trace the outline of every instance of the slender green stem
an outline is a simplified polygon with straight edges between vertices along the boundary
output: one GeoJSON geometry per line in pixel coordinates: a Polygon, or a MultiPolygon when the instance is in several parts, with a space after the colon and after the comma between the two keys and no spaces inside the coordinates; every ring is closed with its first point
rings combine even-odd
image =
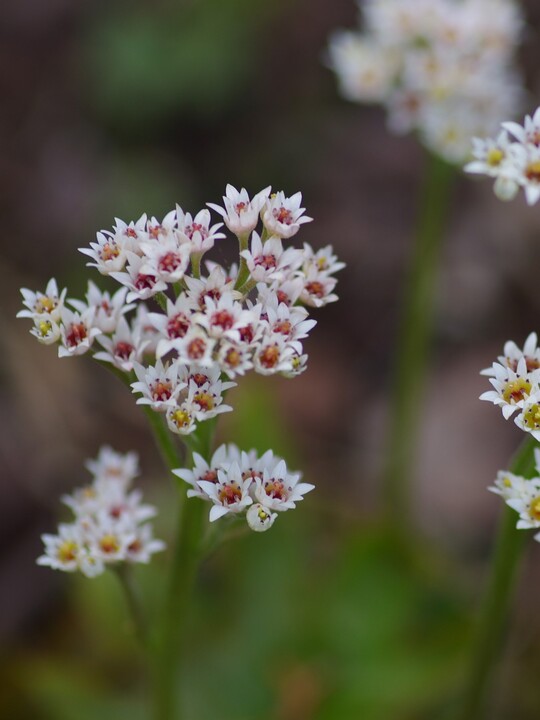
{"type": "MultiPolygon", "coordinates": [[[[517,520],[516,512],[506,505],[501,519],[492,562],[491,574],[482,607],[479,612],[464,700],[459,716],[460,720],[480,720],[485,717],[488,691],[491,686],[498,662],[507,624],[510,604],[512,599],[524,546],[528,534],[516,528],[517,520]]],[[[510,466],[510,472],[525,477],[533,477],[535,470],[534,448],[539,446],[532,436],[527,436],[518,450],[510,466]]]]}
{"type": "Polygon", "coordinates": [[[192,272],[192,276],[197,279],[200,278],[200,272],[202,253],[193,253],[191,256],[192,272]]]}
{"type": "Polygon", "coordinates": [[[241,255],[242,252],[248,249],[248,240],[249,236],[247,234],[238,236],[239,246],[240,261],[237,279],[235,285],[235,289],[240,290],[249,278],[250,274],[246,259],[241,255]]]}
{"type": "Polygon", "coordinates": [[[143,405],[144,411],[146,415],[153,432],[156,443],[161,453],[166,465],[170,470],[181,466],[181,459],[178,446],[176,444],[173,436],[164,423],[162,415],[154,411],[147,405],[143,405]]]}
{"type": "Polygon", "coordinates": [[[134,634],[136,635],[142,648],[146,650],[148,641],[148,634],[143,610],[138,590],[133,575],[133,568],[125,563],[121,563],[113,568],[122,588],[131,617],[134,634]]]}
{"type": "MultiPolygon", "coordinates": [[[[174,547],[169,580],[161,620],[161,631],[158,640],[158,653],[155,682],[156,688],[156,713],[155,720],[179,720],[182,715],[178,702],[179,694],[176,689],[178,682],[178,672],[183,649],[182,640],[186,630],[190,604],[200,555],[200,548],[205,507],[203,503],[195,499],[189,502],[181,502],[176,541],[174,547]]],[[[191,451],[196,448],[206,459],[210,459],[215,419],[200,424],[194,436],[187,436],[191,451]]],[[[170,452],[160,441],[164,456],[170,452]]],[[[173,458],[173,464],[168,467],[176,467],[179,463],[173,458]]]]}
{"type": "Polygon", "coordinates": [[[395,528],[397,520],[403,530],[407,529],[409,517],[409,487],[416,447],[422,394],[424,388],[433,312],[433,297],[441,242],[444,231],[454,169],[439,158],[429,157],[429,163],[422,195],[419,223],[402,314],[397,353],[397,364],[392,398],[387,461],[383,482],[383,499],[385,508],[395,528]]]}

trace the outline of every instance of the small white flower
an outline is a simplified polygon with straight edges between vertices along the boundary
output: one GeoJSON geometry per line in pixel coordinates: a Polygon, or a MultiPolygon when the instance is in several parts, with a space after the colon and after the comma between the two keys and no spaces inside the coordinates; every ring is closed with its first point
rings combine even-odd
{"type": "Polygon", "coordinates": [[[135,362],[133,368],[137,377],[138,381],[131,384],[133,391],[143,395],[137,399],[137,404],[148,404],[155,412],[166,412],[167,408],[177,405],[178,394],[188,385],[184,382],[180,382],[178,376],[178,363],[164,364],[158,359],[155,364],[145,367],[139,363],[135,362]]]}
{"type": "Polygon", "coordinates": [[[269,234],[281,238],[290,238],[296,234],[300,228],[301,224],[311,222],[312,218],[303,215],[305,209],[300,207],[302,200],[302,194],[299,192],[290,197],[286,197],[282,191],[273,194],[267,200],[262,215],[262,220],[265,227],[269,234]]]}
{"type": "Polygon", "coordinates": [[[229,230],[238,236],[244,236],[250,233],[257,225],[259,214],[267,199],[271,188],[268,187],[258,193],[250,201],[247,191],[243,188],[239,191],[231,185],[229,183],[226,187],[226,194],[223,198],[224,208],[218,205],[211,203],[206,204],[218,213],[223,217],[225,223],[229,230]]]}
{"type": "Polygon", "coordinates": [[[256,503],[248,508],[246,515],[246,519],[250,529],[256,532],[263,532],[271,528],[274,522],[277,517],[277,513],[273,513],[266,507],[259,503],[256,503]]]}
{"type": "Polygon", "coordinates": [[[303,495],[314,489],[314,485],[306,483],[299,483],[301,475],[299,473],[293,474],[288,473],[285,462],[281,460],[273,471],[264,470],[262,479],[256,478],[255,496],[258,502],[271,510],[278,511],[284,511],[295,508],[295,503],[303,499],[303,495]]]}
{"type": "Polygon", "coordinates": [[[126,298],[128,302],[139,299],[147,299],[159,292],[167,290],[167,284],[156,275],[150,272],[144,272],[142,268],[145,266],[147,259],[127,250],[126,253],[128,263],[124,272],[112,272],[108,274],[130,290],[126,298]]]}
{"type": "Polygon", "coordinates": [[[125,454],[120,453],[114,450],[109,446],[102,446],[99,451],[97,458],[85,461],[85,466],[96,480],[105,480],[117,482],[126,487],[133,479],[139,475],[138,454],[132,451],[125,454]]]}
{"type": "Polygon", "coordinates": [[[23,297],[23,303],[27,309],[19,311],[16,317],[27,317],[33,319],[48,319],[58,323],[60,319],[66,293],[66,288],[59,293],[57,284],[54,278],[48,282],[45,292],[38,291],[34,292],[26,288],[21,288],[21,293],[23,297]]]}
{"type": "Polygon", "coordinates": [[[53,319],[43,315],[34,318],[34,326],[29,332],[41,343],[47,345],[55,344],[60,339],[61,334],[60,326],[53,319]]]}
{"type": "Polygon", "coordinates": [[[244,511],[253,501],[249,494],[249,490],[251,483],[251,479],[243,480],[239,466],[235,462],[229,466],[227,473],[222,470],[218,470],[218,478],[216,482],[199,481],[199,485],[214,504],[210,511],[209,520],[212,522],[227,514],[231,513],[235,514],[244,511]]]}
{"type": "Polygon", "coordinates": [[[77,312],[81,313],[90,308],[95,310],[93,326],[108,334],[115,332],[119,319],[135,307],[135,305],[125,303],[126,296],[128,291],[127,288],[121,288],[111,297],[110,293],[106,291],[102,291],[91,281],[89,281],[86,297],[86,303],[76,299],[70,299],[69,303],[74,307],[77,312]]]}
{"type": "Polygon", "coordinates": [[[61,310],[61,338],[62,344],[58,350],[59,357],[66,357],[84,354],[89,350],[92,345],[95,338],[101,334],[101,330],[93,326],[95,311],[92,307],[80,314],[71,311],[65,307],[61,310]]]}
{"type": "Polygon", "coordinates": [[[181,241],[190,244],[191,252],[199,254],[207,251],[213,247],[216,240],[224,238],[224,234],[218,231],[223,226],[223,222],[210,226],[211,218],[210,212],[206,209],[199,211],[193,219],[190,213],[184,213],[181,208],[177,205],[176,213],[178,225],[178,231],[181,241]]]}
{"type": "Polygon", "coordinates": [[[495,390],[485,392],[480,396],[481,400],[489,401],[500,407],[506,420],[518,410],[523,408],[529,397],[538,391],[538,383],[540,379],[540,371],[536,370],[531,373],[527,372],[526,360],[523,356],[519,361],[515,371],[509,367],[493,363],[493,376],[489,380],[495,390]]]}
{"type": "Polygon", "coordinates": [[[98,341],[102,346],[106,350],[95,353],[94,357],[98,360],[105,362],[109,362],[119,369],[125,372],[131,372],[135,363],[139,362],[146,344],[141,341],[137,326],[133,332],[123,316],[118,319],[117,327],[112,337],[102,335],[98,337],[98,341]]]}
{"type": "Polygon", "coordinates": [[[195,422],[195,409],[186,402],[179,405],[172,406],[166,410],[166,418],[169,429],[175,434],[186,435],[190,434],[195,431],[196,427],[195,422]]]}

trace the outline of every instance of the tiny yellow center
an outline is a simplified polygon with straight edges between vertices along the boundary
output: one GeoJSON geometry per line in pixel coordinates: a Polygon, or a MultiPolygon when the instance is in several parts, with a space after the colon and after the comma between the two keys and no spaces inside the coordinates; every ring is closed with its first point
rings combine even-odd
{"type": "Polygon", "coordinates": [[[78,545],[76,542],[69,540],[65,540],[58,548],[57,555],[59,562],[66,563],[75,560],[77,555],[78,549],[78,545]]]}
{"type": "Polygon", "coordinates": [[[486,158],[488,165],[494,167],[499,166],[503,159],[504,159],[504,155],[503,151],[497,148],[492,148],[488,153],[486,158]]]}
{"type": "Polygon", "coordinates": [[[50,313],[54,310],[57,305],[56,301],[54,299],[47,296],[41,296],[36,304],[36,308],[37,312],[50,313]]]}
{"type": "Polygon", "coordinates": [[[540,428],[540,406],[537,404],[533,404],[526,410],[523,417],[525,426],[531,430],[535,430],[540,428]]]}
{"type": "Polygon", "coordinates": [[[40,334],[42,337],[46,337],[52,329],[52,324],[48,321],[43,320],[39,322],[38,327],[40,334]]]}
{"type": "Polygon", "coordinates": [[[117,536],[113,534],[105,534],[100,540],[99,545],[101,550],[105,553],[110,554],[117,553],[120,549],[120,544],[117,536]]]}
{"type": "Polygon", "coordinates": [[[525,171],[525,175],[528,180],[535,182],[540,182],[540,161],[535,161],[537,162],[530,163],[527,167],[525,171]]]}
{"type": "Polygon", "coordinates": [[[530,394],[531,388],[531,383],[523,378],[516,378],[518,379],[507,382],[503,392],[503,398],[508,404],[517,403],[525,399],[530,394]]]}
{"type": "Polygon", "coordinates": [[[529,509],[530,516],[535,520],[540,520],[540,495],[532,500],[529,509]]]}
{"type": "Polygon", "coordinates": [[[186,411],[181,409],[178,409],[173,412],[171,416],[174,423],[179,427],[184,427],[188,425],[190,420],[190,416],[186,411]]]}

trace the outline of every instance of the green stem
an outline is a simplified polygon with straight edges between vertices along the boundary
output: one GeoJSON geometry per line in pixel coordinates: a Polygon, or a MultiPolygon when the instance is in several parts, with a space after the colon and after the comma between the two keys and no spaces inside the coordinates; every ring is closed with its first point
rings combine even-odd
{"type": "Polygon", "coordinates": [[[240,254],[244,251],[248,249],[248,241],[249,237],[246,233],[245,235],[238,235],[239,245],[240,261],[237,279],[235,285],[235,289],[237,290],[241,289],[248,279],[250,274],[246,259],[240,254]]]}
{"type": "MultiPolygon", "coordinates": [[[[155,682],[156,690],[156,711],[155,720],[177,720],[182,716],[177,689],[180,662],[183,648],[182,643],[189,617],[189,610],[200,554],[200,548],[205,508],[205,504],[195,499],[191,501],[181,503],[180,508],[176,542],[173,548],[173,556],[164,605],[161,618],[161,631],[158,640],[158,653],[155,682]]],[[[206,459],[210,459],[215,421],[208,421],[199,425],[194,437],[190,436],[186,438],[191,448],[195,447],[206,459]]],[[[168,463],[170,468],[179,466],[176,457],[172,463],[168,463]]],[[[169,453],[168,449],[160,444],[164,455],[169,453]]]]}
{"type": "Polygon", "coordinates": [[[397,364],[392,399],[387,461],[383,481],[383,495],[384,507],[395,528],[397,520],[402,531],[407,531],[409,516],[409,489],[417,440],[422,393],[424,388],[433,314],[434,292],[441,242],[444,232],[451,185],[454,175],[454,168],[433,155],[429,160],[422,196],[419,224],[405,297],[397,348],[397,364]]]}
{"type": "Polygon", "coordinates": [[[138,589],[136,586],[133,575],[133,568],[126,563],[121,563],[113,568],[122,588],[131,617],[134,634],[136,635],[142,648],[146,650],[148,639],[147,629],[138,589]]]}
{"type": "MultiPolygon", "coordinates": [[[[515,511],[505,505],[499,528],[492,563],[491,574],[482,607],[479,612],[464,700],[459,718],[463,720],[480,720],[486,716],[486,703],[497,665],[507,625],[509,611],[527,533],[517,529],[517,517],[515,511]]],[[[539,446],[532,436],[527,436],[518,450],[510,466],[510,472],[525,477],[532,477],[535,472],[534,448],[539,446]]]]}

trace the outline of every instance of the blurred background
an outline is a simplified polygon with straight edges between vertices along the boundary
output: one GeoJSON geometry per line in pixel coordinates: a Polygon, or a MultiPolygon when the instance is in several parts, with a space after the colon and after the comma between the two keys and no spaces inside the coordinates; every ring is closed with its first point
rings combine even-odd
{"type": "MultiPolygon", "coordinates": [[[[437,293],[435,342],[422,415],[422,432],[414,490],[415,519],[420,533],[415,554],[404,556],[379,524],[379,489],[397,325],[426,154],[414,139],[389,136],[381,109],[350,105],[337,96],[335,78],[325,66],[325,46],[331,30],[356,24],[353,0],[91,0],[4,0],[0,5],[0,304],[0,717],[12,720],[145,719],[145,679],[115,578],[106,576],[90,581],[36,567],[41,533],[54,529],[60,513],[59,494],[87,481],[82,462],[106,442],[121,451],[139,450],[147,496],[164,508],[174,495],[133,398],[113,377],[86,359],[58,361],[55,349],[38,346],[15,316],[20,306],[19,286],[40,290],[53,275],[72,298],[83,295],[89,275],[77,250],[119,217],[129,222],[144,212],[160,217],[177,203],[194,212],[208,201],[219,202],[227,181],[252,193],[269,184],[290,194],[300,190],[312,222],[300,234],[316,248],[331,243],[348,268],[339,277],[340,302],[317,313],[318,326],[308,342],[309,370],[294,381],[249,376],[233,393],[234,412],[221,423],[221,439],[281,453],[318,488],[295,512],[282,517],[270,533],[229,542],[207,560],[201,570],[189,639],[189,661],[179,684],[192,720],[396,720],[448,717],[460,688],[472,617],[481,591],[500,502],[485,490],[520,441],[520,431],[477,397],[488,386],[477,372],[491,363],[509,337],[521,344],[530,331],[539,329],[540,208],[527,209],[523,200],[503,205],[492,196],[491,183],[458,176],[451,203],[437,293]]],[[[540,548],[531,538],[497,693],[494,718],[537,719],[540,660],[539,581],[540,548]]],[[[529,25],[521,55],[530,93],[529,112],[540,104],[540,6],[531,0],[524,3],[529,25]]],[[[161,557],[138,573],[152,606],[154,581],[165,566],[161,557]]],[[[156,523],[157,537],[166,537],[173,520],[164,513],[156,523]]]]}

